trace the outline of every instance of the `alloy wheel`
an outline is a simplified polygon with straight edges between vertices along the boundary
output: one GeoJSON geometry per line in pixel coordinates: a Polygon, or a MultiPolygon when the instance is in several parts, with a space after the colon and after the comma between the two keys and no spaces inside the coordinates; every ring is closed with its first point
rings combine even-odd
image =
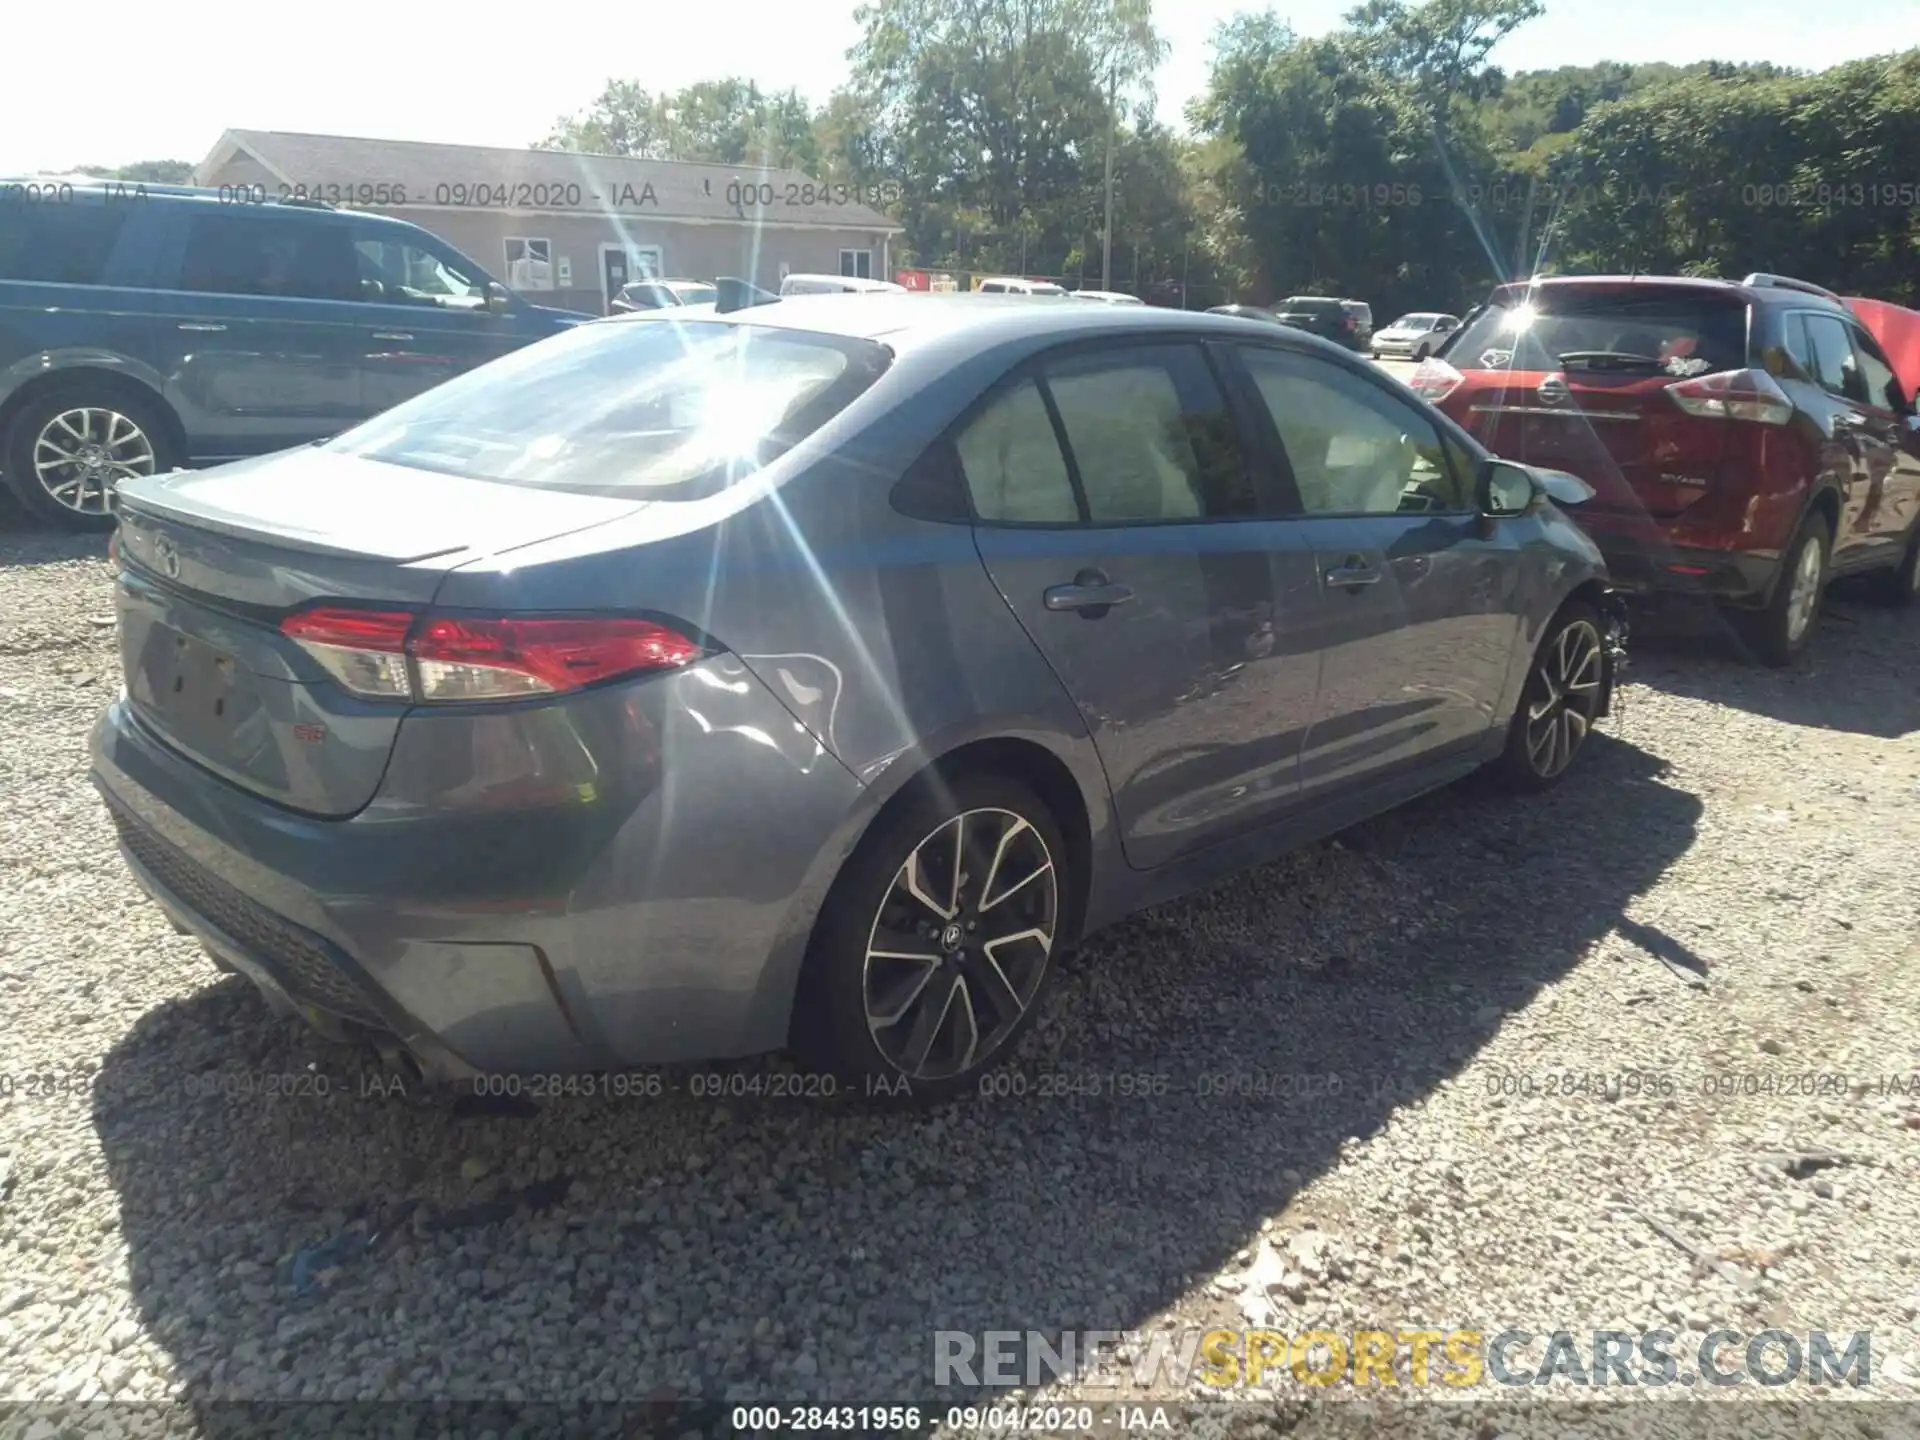
{"type": "Polygon", "coordinates": [[[112,511],[115,486],[124,478],[155,473],[157,458],[153,442],[133,419],[112,408],[89,406],[60,411],[47,421],[33,442],[32,457],[37,482],[49,499],[66,510],[83,515],[106,515],[112,511]]]}
{"type": "Polygon", "coordinates": [[[1804,542],[1796,558],[1790,581],[1786,618],[1786,629],[1789,642],[1797,642],[1806,632],[1818,607],[1823,581],[1823,556],[1818,537],[1809,536],[1804,542]]]}
{"type": "Polygon", "coordinates": [[[895,874],[869,932],[863,975],[863,997],[869,1034],[885,1059],[910,1080],[934,1080],[962,1075],[987,1061],[1006,1040],[1036,996],[1049,964],[1059,917],[1059,875],[1045,839],[1032,823],[1010,810],[994,807],[965,811],[925,836],[895,874]]]}
{"type": "Polygon", "coordinates": [[[1602,642],[1596,627],[1583,619],[1568,623],[1538,658],[1528,691],[1533,700],[1527,710],[1526,749],[1529,766],[1544,781],[1564,772],[1591,729],[1600,701],[1604,670],[1602,642]]]}

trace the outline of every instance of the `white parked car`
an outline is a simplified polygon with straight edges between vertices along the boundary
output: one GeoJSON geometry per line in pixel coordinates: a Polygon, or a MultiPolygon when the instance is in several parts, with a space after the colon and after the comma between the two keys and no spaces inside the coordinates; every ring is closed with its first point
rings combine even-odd
{"type": "Polygon", "coordinates": [[[1145,303],[1137,297],[1125,293],[1091,289],[1083,289],[1072,292],[1073,298],[1115,305],[1141,305],[1145,303]]]}
{"type": "Polygon", "coordinates": [[[1375,359],[1390,356],[1424,360],[1452,333],[1459,328],[1460,320],[1454,315],[1436,312],[1414,312],[1401,317],[1384,329],[1374,332],[1371,343],[1371,352],[1375,359]]]}
{"type": "Polygon", "coordinates": [[[1056,297],[1067,297],[1070,293],[1054,282],[1030,280],[1020,277],[991,277],[981,281],[975,288],[976,293],[989,294],[1014,294],[1056,297]]]}
{"type": "Polygon", "coordinates": [[[905,287],[889,281],[832,274],[790,274],[782,279],[779,292],[782,296],[845,293],[908,293],[905,287]]]}
{"type": "Polygon", "coordinates": [[[696,306],[710,306],[717,301],[717,289],[712,283],[687,279],[644,279],[626,284],[613,298],[610,308],[616,313],[696,306]]]}

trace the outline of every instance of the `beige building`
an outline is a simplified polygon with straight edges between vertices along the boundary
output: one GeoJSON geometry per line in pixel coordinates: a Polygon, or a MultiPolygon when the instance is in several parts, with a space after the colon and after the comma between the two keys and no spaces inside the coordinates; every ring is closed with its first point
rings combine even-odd
{"type": "Polygon", "coordinates": [[[872,205],[889,197],[857,194],[792,171],[579,154],[230,129],[195,170],[194,184],[232,188],[237,198],[309,198],[406,219],[442,237],[490,273],[538,303],[605,314],[620,285],[646,275],[707,280],[733,275],[772,289],[789,273],[833,273],[892,279],[890,245],[902,229],[872,205]]]}

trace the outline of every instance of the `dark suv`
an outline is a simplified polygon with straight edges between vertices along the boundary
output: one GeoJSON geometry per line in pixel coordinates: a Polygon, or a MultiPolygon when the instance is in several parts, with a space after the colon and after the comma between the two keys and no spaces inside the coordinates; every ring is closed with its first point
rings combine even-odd
{"type": "Polygon", "coordinates": [[[1660,277],[1558,277],[1497,287],[1438,355],[1427,359],[1408,383],[1504,458],[1574,472],[1599,492],[1578,514],[1623,590],[1701,592],[1740,609],[1754,648],[1767,664],[1788,664],[1810,640],[1829,578],[1870,572],[1889,601],[1910,604],[1920,583],[1920,419],[1882,349],[1838,296],[1805,282],[1756,273],[1740,281],[1660,277]]]}
{"type": "Polygon", "coordinates": [[[0,475],[29,512],[77,527],[108,528],[117,478],[271,452],[323,438],[476,365],[592,317],[530,305],[442,240],[404,221],[316,204],[227,203],[217,191],[107,181],[0,181],[0,475]]]}
{"type": "Polygon", "coordinates": [[[1274,307],[1274,316],[1282,323],[1323,337],[1352,350],[1364,352],[1370,348],[1372,328],[1370,307],[1361,302],[1330,297],[1291,296],[1274,307]]]}

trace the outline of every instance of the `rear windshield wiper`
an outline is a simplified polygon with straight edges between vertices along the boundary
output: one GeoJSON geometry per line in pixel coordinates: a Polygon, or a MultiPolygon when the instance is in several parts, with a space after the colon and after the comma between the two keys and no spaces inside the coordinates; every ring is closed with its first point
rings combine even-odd
{"type": "Polygon", "coordinates": [[[1562,368],[1582,368],[1596,370],[1626,370],[1641,369],[1658,371],[1664,369],[1664,362],[1657,357],[1638,353],[1606,350],[1585,350],[1561,353],[1557,358],[1562,368]]]}

